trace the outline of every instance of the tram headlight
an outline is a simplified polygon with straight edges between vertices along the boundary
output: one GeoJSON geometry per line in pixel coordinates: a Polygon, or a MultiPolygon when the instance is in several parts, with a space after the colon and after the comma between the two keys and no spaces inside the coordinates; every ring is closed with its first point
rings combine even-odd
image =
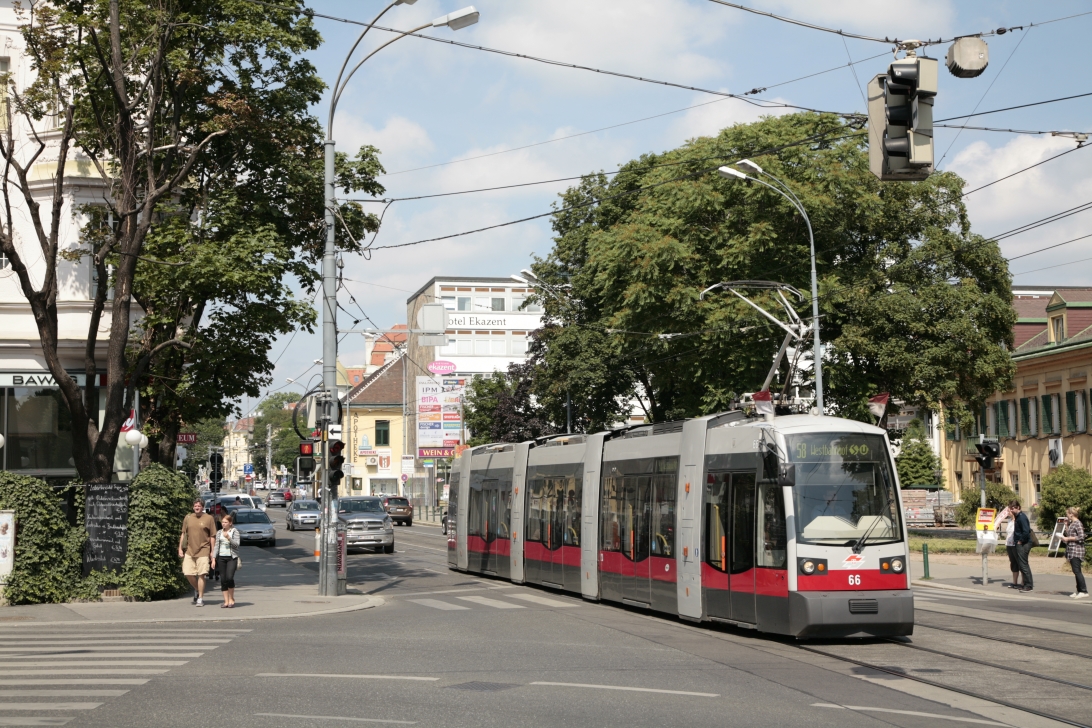
{"type": "Polygon", "coordinates": [[[810,560],[805,560],[801,565],[801,571],[805,574],[810,575],[815,573],[816,567],[815,563],[810,560]]]}
{"type": "Polygon", "coordinates": [[[803,557],[798,560],[798,570],[800,574],[805,576],[824,575],[827,573],[827,560],[813,558],[803,557]]]}
{"type": "Polygon", "coordinates": [[[889,573],[900,574],[904,572],[905,568],[905,560],[901,557],[893,557],[891,558],[885,558],[881,559],[880,569],[881,573],[889,573]]]}
{"type": "Polygon", "coordinates": [[[895,558],[891,560],[891,568],[894,573],[903,573],[905,566],[904,561],[900,558],[895,558]]]}

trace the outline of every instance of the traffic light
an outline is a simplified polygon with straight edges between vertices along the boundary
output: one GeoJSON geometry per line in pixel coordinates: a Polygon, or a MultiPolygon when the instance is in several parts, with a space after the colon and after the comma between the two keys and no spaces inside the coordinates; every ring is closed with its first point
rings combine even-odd
{"type": "Polygon", "coordinates": [[[297,458],[297,482],[305,482],[309,481],[315,468],[314,453],[314,443],[311,441],[301,441],[299,444],[299,455],[297,458]]]}
{"type": "Polygon", "coordinates": [[[975,445],[979,453],[975,458],[982,470],[990,470],[994,468],[994,460],[1001,458],[1001,448],[999,442],[995,441],[987,441],[985,440],[975,445]]]}
{"type": "Polygon", "coordinates": [[[333,484],[340,482],[344,476],[342,468],[344,464],[345,460],[343,453],[345,446],[344,442],[337,440],[331,440],[328,445],[329,461],[329,481],[333,484]]]}
{"type": "Polygon", "coordinates": [[[209,458],[210,472],[209,481],[210,479],[210,491],[217,493],[221,491],[223,476],[223,456],[219,453],[212,453],[209,458]]]}
{"type": "Polygon", "coordinates": [[[934,160],[933,129],[933,104],[937,93],[938,63],[936,59],[916,56],[913,50],[908,50],[905,58],[893,60],[886,74],[877,75],[869,84],[869,158],[871,171],[882,180],[911,181],[926,179],[933,172],[934,160]]]}

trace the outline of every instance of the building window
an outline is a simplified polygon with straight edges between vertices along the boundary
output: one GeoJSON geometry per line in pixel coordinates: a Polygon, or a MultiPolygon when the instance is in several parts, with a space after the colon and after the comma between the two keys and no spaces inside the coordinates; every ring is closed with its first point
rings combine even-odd
{"type": "MultiPolygon", "coordinates": [[[[8,95],[5,90],[5,93],[0,94],[0,131],[8,131],[9,127],[8,120],[8,105],[7,103],[8,95]]],[[[10,58],[0,58],[0,74],[7,74],[10,70],[10,58]]],[[[0,269],[4,268],[2,255],[0,257],[0,269]]]]}
{"type": "Polygon", "coordinates": [[[390,422],[383,420],[376,420],[375,433],[376,446],[390,446],[390,422]]]}
{"type": "Polygon", "coordinates": [[[1061,415],[1060,408],[1060,397],[1057,393],[1042,396],[1042,419],[1040,432],[1045,435],[1056,434],[1060,434],[1060,419],[1061,415]]]}
{"type": "Polygon", "coordinates": [[[456,310],[456,298],[453,296],[441,296],[441,301],[446,311],[447,310],[456,310]]]}
{"type": "Polygon", "coordinates": [[[498,356],[506,356],[506,342],[504,337],[496,336],[490,342],[491,355],[498,356]]]}
{"type": "Polygon", "coordinates": [[[471,355],[473,352],[473,344],[471,339],[467,338],[463,338],[457,340],[457,353],[460,355],[471,355]]]}
{"type": "Polygon", "coordinates": [[[447,344],[440,348],[440,355],[452,355],[457,353],[457,340],[453,337],[447,337],[447,344]]]}
{"type": "Polygon", "coordinates": [[[457,297],[457,311],[470,311],[472,310],[470,297],[457,297]]]}
{"type": "Polygon", "coordinates": [[[1019,471],[1010,471],[1009,475],[1010,477],[1010,486],[1012,490],[1019,494],[1019,471]]]}
{"type": "Polygon", "coordinates": [[[526,336],[516,336],[512,336],[511,353],[514,356],[526,356],[528,345],[526,336]]]}
{"type": "Polygon", "coordinates": [[[1034,503],[1036,504],[1040,502],[1041,492],[1041,472],[1031,472],[1031,477],[1034,488],[1034,503]]]}
{"type": "Polygon", "coordinates": [[[474,356],[488,356],[490,353],[490,340],[487,338],[476,338],[474,341],[474,356]]]}
{"type": "Polygon", "coordinates": [[[1038,397],[1029,397],[1021,398],[1020,403],[1020,431],[1022,436],[1033,436],[1037,435],[1037,419],[1038,397]]]}
{"type": "Polygon", "coordinates": [[[1087,427],[1087,419],[1085,395],[1084,391],[1071,391],[1066,393],[1066,428],[1067,434],[1072,434],[1085,432],[1087,427]]]}
{"type": "Polygon", "coordinates": [[[4,253],[0,252],[0,270],[4,270],[8,269],[11,265],[11,263],[4,253]]]}
{"type": "Polygon", "coordinates": [[[1063,341],[1065,337],[1064,315],[1059,315],[1050,318],[1051,326],[1051,341],[1054,343],[1059,343],[1063,341]]]}

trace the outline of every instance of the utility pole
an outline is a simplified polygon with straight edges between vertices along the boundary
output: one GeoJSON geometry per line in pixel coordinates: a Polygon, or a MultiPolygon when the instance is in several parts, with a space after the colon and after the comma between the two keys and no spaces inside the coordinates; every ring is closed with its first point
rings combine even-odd
{"type": "Polygon", "coordinates": [[[321,470],[321,493],[322,511],[319,592],[321,596],[337,596],[337,506],[333,499],[330,487],[329,448],[329,430],[334,418],[333,413],[336,406],[336,381],[335,386],[321,393],[318,398],[319,406],[319,426],[322,433],[320,456],[321,470]]]}
{"type": "Polygon", "coordinates": [[[272,489],[271,482],[273,476],[272,471],[272,428],[271,424],[267,424],[266,453],[266,471],[265,473],[267,489],[272,489]]]}

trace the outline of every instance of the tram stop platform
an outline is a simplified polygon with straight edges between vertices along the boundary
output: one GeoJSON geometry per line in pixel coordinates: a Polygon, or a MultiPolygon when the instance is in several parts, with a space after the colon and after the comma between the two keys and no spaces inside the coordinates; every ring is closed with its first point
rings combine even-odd
{"type": "MultiPolygon", "coordinates": [[[[1056,600],[1084,605],[1092,609],[1092,598],[1079,600],[1068,598],[1075,590],[1075,580],[1069,565],[1063,558],[1034,555],[1028,560],[1032,571],[1034,592],[1023,593],[1011,588],[1012,579],[1007,554],[1000,551],[989,556],[988,567],[988,584],[982,584],[981,556],[977,554],[929,554],[930,580],[924,580],[924,565],[921,553],[911,553],[910,563],[912,587],[916,588],[933,588],[966,591],[1003,598],[1056,600]]],[[[1086,568],[1085,579],[1092,582],[1092,576],[1086,568]]]]}

